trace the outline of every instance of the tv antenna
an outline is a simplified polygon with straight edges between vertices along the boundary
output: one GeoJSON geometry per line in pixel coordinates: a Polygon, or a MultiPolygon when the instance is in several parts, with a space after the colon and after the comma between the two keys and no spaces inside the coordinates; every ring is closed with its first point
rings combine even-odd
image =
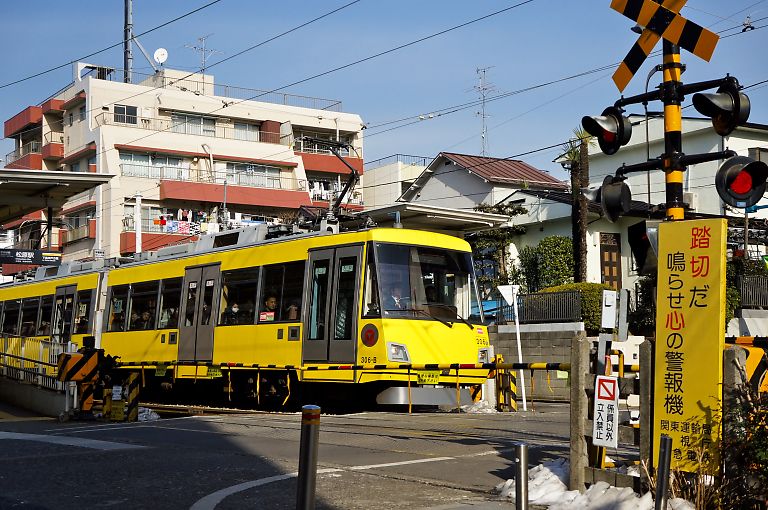
{"type": "Polygon", "coordinates": [[[487,132],[486,119],[489,117],[486,114],[486,98],[489,92],[494,91],[494,86],[486,82],[486,75],[487,71],[496,66],[489,66],[491,67],[477,68],[476,71],[479,81],[478,85],[473,88],[480,94],[481,107],[481,111],[475,113],[481,118],[482,123],[481,142],[481,155],[486,157],[487,151],[487,132]]]}
{"type": "Polygon", "coordinates": [[[206,68],[206,64],[208,57],[216,53],[221,53],[220,51],[213,49],[206,48],[206,39],[215,34],[209,34],[197,38],[198,44],[195,45],[185,44],[185,48],[186,47],[200,53],[201,57],[201,69],[200,71],[204,76],[206,68]]]}

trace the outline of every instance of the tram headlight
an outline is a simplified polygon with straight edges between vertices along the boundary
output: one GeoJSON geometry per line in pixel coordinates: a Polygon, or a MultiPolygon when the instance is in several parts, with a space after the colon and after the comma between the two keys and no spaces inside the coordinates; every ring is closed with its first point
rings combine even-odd
{"type": "Polygon", "coordinates": [[[490,357],[489,349],[485,348],[478,350],[478,363],[484,364],[485,363],[489,363],[490,357]]]}
{"type": "Polygon", "coordinates": [[[388,342],[387,345],[388,361],[393,362],[409,362],[410,360],[409,354],[406,345],[388,342]]]}

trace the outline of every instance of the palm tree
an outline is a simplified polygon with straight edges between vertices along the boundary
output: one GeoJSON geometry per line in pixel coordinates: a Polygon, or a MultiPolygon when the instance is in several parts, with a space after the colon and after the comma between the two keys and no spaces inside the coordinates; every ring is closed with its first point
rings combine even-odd
{"type": "Polygon", "coordinates": [[[589,185],[589,163],[588,152],[589,146],[594,144],[594,138],[579,127],[573,130],[574,137],[562,146],[564,152],[559,159],[564,168],[570,170],[572,199],[572,238],[574,242],[574,282],[587,282],[587,246],[586,242],[588,202],[586,197],[580,191],[589,185]]]}

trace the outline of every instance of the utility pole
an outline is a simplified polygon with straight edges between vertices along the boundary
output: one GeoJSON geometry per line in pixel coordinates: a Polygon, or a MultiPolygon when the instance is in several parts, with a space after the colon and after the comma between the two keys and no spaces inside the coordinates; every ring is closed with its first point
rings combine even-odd
{"type": "Polygon", "coordinates": [[[140,192],[136,192],[134,196],[135,201],[134,216],[135,240],[135,253],[142,253],[142,224],[141,206],[142,196],[140,192]]]}
{"type": "Polygon", "coordinates": [[[132,17],[132,0],[124,0],[124,45],[124,83],[131,83],[132,79],[132,65],[133,61],[132,50],[133,28],[132,17]]]}
{"type": "Polygon", "coordinates": [[[488,93],[493,90],[493,85],[486,82],[486,72],[494,66],[489,67],[475,69],[477,74],[478,74],[479,84],[474,87],[480,95],[481,107],[481,111],[475,113],[481,118],[482,123],[481,140],[481,155],[486,157],[488,149],[486,119],[488,117],[486,114],[486,97],[488,93]]]}

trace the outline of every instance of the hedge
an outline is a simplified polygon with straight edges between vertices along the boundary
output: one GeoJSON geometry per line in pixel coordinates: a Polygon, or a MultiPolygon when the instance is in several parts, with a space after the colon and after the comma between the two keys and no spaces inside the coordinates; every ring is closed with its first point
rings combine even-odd
{"type": "Polygon", "coordinates": [[[598,334],[601,325],[602,297],[602,291],[613,289],[608,284],[583,282],[581,283],[571,283],[542,289],[540,292],[559,292],[578,291],[581,296],[582,319],[588,334],[598,334]]]}

